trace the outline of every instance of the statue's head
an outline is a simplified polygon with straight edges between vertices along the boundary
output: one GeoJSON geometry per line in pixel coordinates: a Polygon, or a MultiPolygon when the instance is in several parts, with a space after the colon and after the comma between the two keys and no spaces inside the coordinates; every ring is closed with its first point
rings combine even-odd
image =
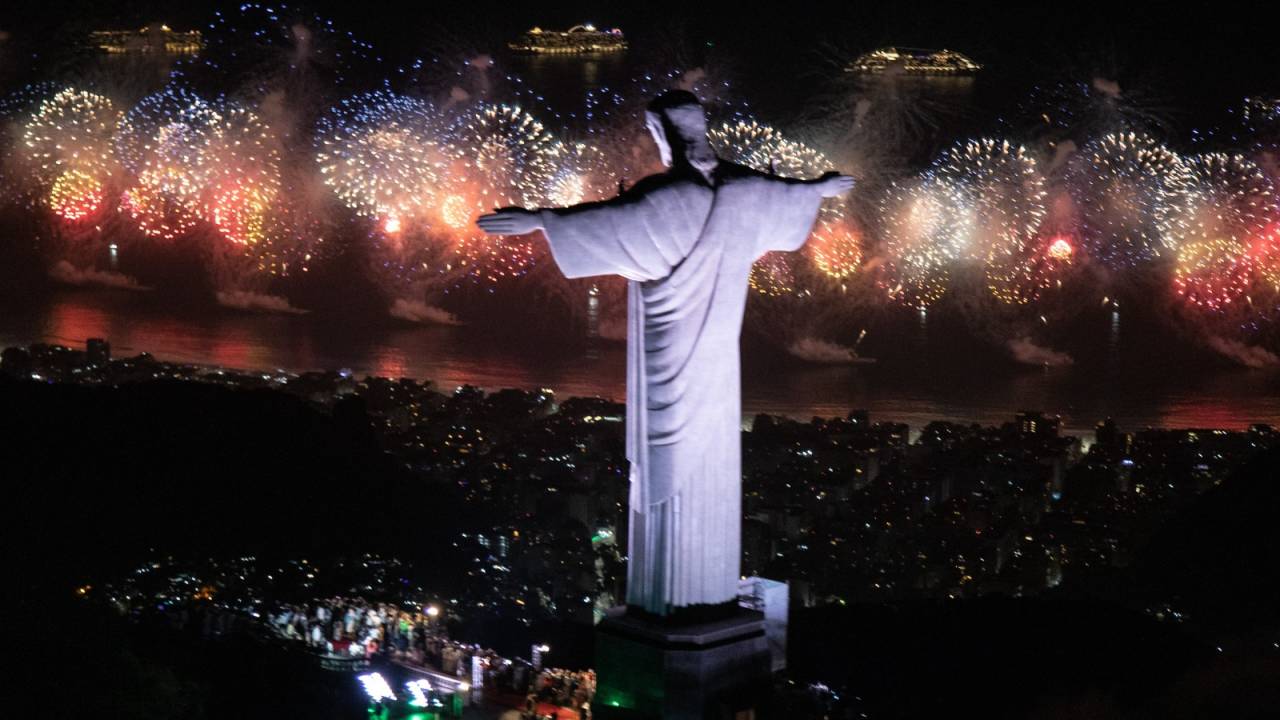
{"type": "Polygon", "coordinates": [[[667,90],[650,102],[646,111],[646,124],[659,150],[663,164],[670,167],[682,161],[702,171],[715,166],[716,158],[707,139],[707,123],[704,109],[697,97],[692,93],[684,90],[667,90]]]}

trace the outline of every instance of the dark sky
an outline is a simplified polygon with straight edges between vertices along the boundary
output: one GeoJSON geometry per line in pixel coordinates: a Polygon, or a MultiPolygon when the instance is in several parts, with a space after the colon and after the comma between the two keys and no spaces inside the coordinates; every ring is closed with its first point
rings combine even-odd
{"type": "MultiPolygon", "coordinates": [[[[985,65],[984,75],[1005,91],[987,105],[997,114],[1027,95],[1032,84],[1077,83],[1100,77],[1118,82],[1127,96],[1155,109],[1179,134],[1222,123],[1224,113],[1249,95],[1280,95],[1280,47],[1273,22],[1257,7],[1232,3],[1139,3],[1035,2],[1012,8],[977,2],[913,3],[898,0],[764,3],[680,2],[501,2],[490,0],[421,1],[406,11],[402,2],[311,0],[294,5],[333,19],[337,25],[374,44],[386,59],[387,73],[417,57],[463,57],[492,52],[530,26],[565,27],[584,21],[623,28],[632,43],[631,57],[644,67],[689,67],[710,57],[758,107],[798,107],[820,92],[842,63],[866,50],[886,45],[959,49],[985,65]]],[[[50,74],[48,68],[69,66],[48,59],[93,28],[134,27],[160,20],[178,28],[204,26],[215,8],[234,14],[241,3],[162,0],[15,0],[0,11],[0,93],[50,74]]]]}
{"type": "MultiPolygon", "coordinates": [[[[552,27],[590,20],[602,25],[617,25],[638,39],[681,33],[728,45],[762,59],[802,55],[825,43],[855,48],[889,44],[958,48],[986,61],[1048,66],[1089,62],[1180,69],[1202,68],[1201,77],[1186,80],[1212,84],[1226,75],[1231,82],[1275,84],[1280,55],[1274,24],[1259,8],[1229,3],[1192,2],[1128,3],[1031,2],[1010,10],[993,3],[915,3],[892,0],[827,2],[723,3],[685,2],[498,2],[491,0],[411,3],[412,10],[402,10],[406,3],[316,0],[293,4],[313,8],[390,50],[415,48],[442,34],[453,37],[504,38],[534,24],[552,27]]],[[[238,3],[161,0],[48,0],[10,0],[0,12],[0,29],[14,35],[81,23],[131,25],[162,19],[176,25],[200,23],[215,6],[233,11],[238,3]]]]}

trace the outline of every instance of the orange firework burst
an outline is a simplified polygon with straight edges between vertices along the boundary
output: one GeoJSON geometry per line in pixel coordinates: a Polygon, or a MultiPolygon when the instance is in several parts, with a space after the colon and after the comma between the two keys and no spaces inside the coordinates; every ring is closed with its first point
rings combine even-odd
{"type": "Polygon", "coordinates": [[[1024,305],[1037,301],[1045,290],[1060,284],[1060,277],[1063,269],[1071,265],[1074,257],[1074,245],[1066,236],[1053,235],[1040,239],[1033,240],[1012,262],[987,267],[988,287],[993,296],[1002,302],[1012,305],[1024,305]]]}
{"type": "Polygon", "coordinates": [[[1074,247],[1069,238],[1065,236],[1056,236],[1050,243],[1047,252],[1048,256],[1056,261],[1063,262],[1070,262],[1074,255],[1074,247]]]}
{"type": "Polygon", "coordinates": [[[200,154],[206,168],[203,174],[208,186],[203,207],[206,218],[230,241],[239,245],[253,245],[266,241],[265,218],[280,189],[280,160],[276,139],[269,125],[253,112],[241,107],[232,107],[221,110],[200,154]]]}
{"type": "Polygon", "coordinates": [[[463,194],[453,193],[446,196],[442,202],[439,209],[441,220],[448,227],[453,230],[464,230],[472,223],[475,204],[469,201],[463,194]]]}
{"type": "Polygon", "coordinates": [[[820,271],[834,280],[844,280],[856,273],[862,265],[862,237],[846,222],[832,222],[820,221],[807,245],[811,258],[820,271]]]}
{"type": "Polygon", "coordinates": [[[235,244],[250,245],[260,243],[265,237],[266,216],[275,192],[238,178],[213,191],[206,208],[209,221],[215,225],[224,237],[235,244]]]}
{"type": "Polygon", "coordinates": [[[68,88],[43,101],[22,127],[21,136],[25,159],[31,166],[32,176],[47,190],[46,201],[53,212],[67,221],[82,220],[97,211],[105,198],[105,185],[115,170],[111,139],[119,114],[109,99],[101,95],[68,88]]]}
{"type": "Polygon", "coordinates": [[[157,239],[172,240],[190,232],[198,222],[196,191],[190,180],[181,170],[170,166],[146,170],[139,175],[134,186],[124,192],[121,203],[122,210],[128,214],[146,236],[157,239]]]}
{"type": "Polygon", "coordinates": [[[1240,155],[1210,153],[1192,158],[1189,162],[1197,180],[1171,224],[1170,243],[1176,250],[1174,287],[1177,294],[1190,304],[1215,312],[1225,310],[1248,294],[1253,278],[1252,243],[1280,218],[1280,209],[1276,203],[1274,186],[1259,166],[1240,155]]]}
{"type": "Polygon", "coordinates": [[[105,194],[102,183],[93,175],[76,169],[70,169],[60,175],[50,189],[48,203],[53,212],[68,221],[80,221],[92,215],[102,206],[105,194]]]}
{"type": "Polygon", "coordinates": [[[1272,223],[1262,232],[1255,237],[1250,245],[1249,254],[1252,261],[1252,266],[1257,276],[1266,286],[1270,291],[1280,293],[1280,222],[1272,223]]]}
{"type": "Polygon", "coordinates": [[[1190,304],[1214,311],[1225,310],[1248,293],[1253,269],[1252,259],[1242,245],[1219,237],[1215,238],[1195,238],[1184,241],[1178,248],[1174,282],[1176,293],[1190,304]]]}

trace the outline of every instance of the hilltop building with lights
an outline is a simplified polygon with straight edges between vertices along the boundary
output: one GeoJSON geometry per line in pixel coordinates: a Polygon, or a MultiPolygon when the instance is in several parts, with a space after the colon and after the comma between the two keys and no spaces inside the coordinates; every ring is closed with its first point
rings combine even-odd
{"type": "Polygon", "coordinates": [[[627,49],[627,43],[621,30],[616,28],[605,30],[599,29],[589,23],[575,26],[565,31],[550,31],[535,27],[524,33],[518,41],[509,43],[509,47],[516,52],[540,54],[588,54],[618,52],[627,49]]]}
{"type": "Polygon", "coordinates": [[[967,75],[976,73],[982,66],[963,54],[958,52],[945,49],[939,50],[912,48],[889,47],[871,51],[858,56],[845,68],[846,72],[865,73],[877,73],[899,68],[907,74],[930,75],[967,75]]]}

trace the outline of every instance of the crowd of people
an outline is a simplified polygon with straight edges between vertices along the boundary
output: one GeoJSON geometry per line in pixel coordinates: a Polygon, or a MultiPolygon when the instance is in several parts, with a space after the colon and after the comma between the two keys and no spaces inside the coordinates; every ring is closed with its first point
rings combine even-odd
{"type": "Polygon", "coordinates": [[[388,603],[371,603],[361,599],[334,598],[303,605],[287,605],[268,615],[268,621],[273,631],[282,639],[304,643],[314,651],[333,656],[372,657],[390,649],[405,650],[413,644],[415,633],[420,645],[426,641],[430,617],[425,613],[410,613],[388,603]]]}
{"type": "Polygon", "coordinates": [[[543,670],[534,681],[526,697],[525,714],[526,718],[537,718],[539,705],[547,704],[570,709],[577,712],[581,720],[589,720],[591,716],[590,704],[595,692],[596,684],[595,672],[591,670],[575,671],[553,668],[543,670]]]}
{"type": "Polygon", "coordinates": [[[303,604],[282,605],[265,616],[273,635],[284,641],[304,645],[312,651],[328,657],[381,658],[454,676],[487,689],[520,693],[526,696],[526,717],[538,717],[536,706],[550,705],[575,710],[580,717],[590,717],[590,704],[595,688],[595,672],[536,668],[525,660],[507,660],[491,650],[455,641],[447,637],[444,624],[435,610],[418,606],[410,610],[395,604],[370,602],[359,598],[334,597],[303,604]],[[472,673],[476,666],[482,675],[477,679],[472,673]]]}

